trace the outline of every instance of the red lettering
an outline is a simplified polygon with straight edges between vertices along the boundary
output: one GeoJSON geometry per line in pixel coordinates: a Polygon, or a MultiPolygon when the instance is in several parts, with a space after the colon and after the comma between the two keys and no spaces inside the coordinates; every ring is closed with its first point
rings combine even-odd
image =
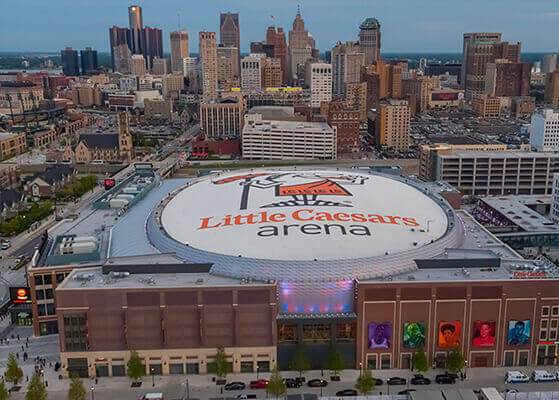
{"type": "Polygon", "coordinates": [[[285,214],[281,213],[278,213],[270,215],[270,221],[275,222],[284,222],[285,220],[285,214]]]}
{"type": "Polygon", "coordinates": [[[333,215],[334,219],[335,219],[339,221],[344,222],[350,221],[350,218],[348,214],[344,213],[336,213],[333,215]]]}
{"type": "Polygon", "coordinates": [[[355,222],[367,222],[367,220],[363,214],[359,213],[353,213],[355,214],[351,214],[352,220],[355,222]]]}
{"type": "Polygon", "coordinates": [[[232,216],[230,215],[226,215],[224,218],[223,225],[221,226],[229,226],[233,225],[231,220],[232,216]]]}
{"type": "Polygon", "coordinates": [[[402,218],[404,225],[408,226],[412,226],[416,227],[420,225],[415,219],[416,218],[406,217],[404,218],[402,218]]]}
{"type": "Polygon", "coordinates": [[[386,216],[384,217],[388,219],[390,224],[398,224],[397,220],[402,218],[400,217],[390,216],[386,216]]]}
{"type": "Polygon", "coordinates": [[[298,210],[292,213],[292,216],[295,220],[300,221],[309,221],[313,220],[312,214],[310,217],[306,218],[301,217],[300,214],[300,213],[305,212],[307,212],[311,214],[313,213],[313,210],[309,209],[300,209],[302,210],[298,210]]]}
{"type": "Polygon", "coordinates": [[[383,218],[383,217],[379,215],[374,215],[370,214],[368,215],[369,219],[369,222],[376,223],[387,223],[383,218]]]}
{"type": "Polygon", "coordinates": [[[316,214],[316,220],[321,221],[334,221],[334,220],[330,214],[326,212],[320,212],[316,214]]]}
{"type": "Polygon", "coordinates": [[[202,223],[200,227],[196,229],[202,229],[215,228],[221,226],[221,223],[216,223],[218,224],[209,226],[209,221],[214,217],[205,217],[207,218],[202,218],[202,223]]]}
{"type": "Polygon", "coordinates": [[[261,220],[260,222],[263,223],[268,223],[269,221],[267,217],[267,212],[260,212],[261,220]]]}

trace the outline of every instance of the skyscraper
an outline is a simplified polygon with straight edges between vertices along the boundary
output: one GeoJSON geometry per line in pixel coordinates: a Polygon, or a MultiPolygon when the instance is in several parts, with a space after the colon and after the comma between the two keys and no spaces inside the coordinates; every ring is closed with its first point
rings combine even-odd
{"type": "Polygon", "coordinates": [[[120,44],[112,48],[113,60],[113,72],[119,72],[123,74],[129,74],[131,69],[130,63],[132,55],[129,48],[127,44],[123,43],[125,44],[120,44]]]}
{"type": "Polygon", "coordinates": [[[249,92],[260,91],[262,88],[262,82],[263,60],[265,57],[265,55],[259,54],[251,54],[245,57],[241,61],[241,88],[243,92],[249,92]]]}
{"type": "Polygon", "coordinates": [[[79,75],[78,52],[70,47],[66,47],[66,49],[61,51],[61,55],[63,66],[63,73],[67,76],[75,76],[79,75]]]}
{"type": "Polygon", "coordinates": [[[218,81],[217,64],[217,45],[215,32],[199,31],[199,54],[202,64],[202,78],[203,100],[208,101],[216,98],[217,96],[218,81]]]}
{"type": "Polygon", "coordinates": [[[148,69],[152,69],[152,62],[154,57],[163,58],[163,47],[162,30],[157,28],[146,26],[142,31],[142,41],[144,45],[141,53],[145,58],[148,69]]]}
{"type": "Polygon", "coordinates": [[[218,84],[219,88],[227,91],[231,90],[231,88],[240,86],[240,73],[238,61],[239,57],[239,51],[237,47],[233,47],[222,45],[220,44],[217,49],[218,77],[218,84]]]}
{"type": "Polygon", "coordinates": [[[92,49],[91,47],[86,47],[85,50],[81,50],[80,53],[81,60],[82,74],[87,74],[98,69],[98,60],[97,51],[92,49]]]}
{"type": "Polygon", "coordinates": [[[220,13],[220,44],[230,47],[236,47],[240,50],[240,38],[239,17],[239,13],[232,13],[229,12],[225,13],[220,13]]]}
{"type": "Polygon", "coordinates": [[[297,80],[297,74],[298,66],[303,65],[312,58],[318,55],[315,49],[315,41],[312,36],[306,29],[299,9],[293,22],[293,29],[289,31],[289,40],[288,51],[289,63],[288,67],[289,71],[289,79],[291,84],[297,80]]]}
{"type": "Polygon", "coordinates": [[[362,51],[358,42],[346,42],[345,44],[338,42],[334,47],[331,53],[333,78],[333,95],[340,97],[344,95],[346,91],[346,84],[351,83],[360,82],[361,66],[365,66],[365,55],[362,51]]]}
{"type": "Polygon", "coordinates": [[[365,55],[365,64],[369,65],[381,59],[380,53],[381,43],[381,26],[379,22],[376,18],[367,18],[360,26],[359,39],[359,43],[361,50],[365,55]]]}
{"type": "MultiPolygon", "coordinates": [[[[121,45],[126,45],[131,50],[131,45],[130,30],[127,28],[121,28],[116,26],[112,26],[114,27],[109,28],[110,48],[111,53],[112,63],[113,70],[117,71],[117,65],[115,61],[115,48],[121,45]]],[[[123,51],[119,50],[121,53],[123,51]]]]}
{"type": "Polygon", "coordinates": [[[554,72],[557,68],[557,54],[546,54],[542,57],[541,68],[541,72],[544,74],[551,73],[549,72],[554,72]]]}
{"type": "Polygon", "coordinates": [[[277,32],[275,26],[271,26],[267,28],[266,39],[266,43],[270,44],[274,46],[274,58],[278,58],[280,61],[282,72],[282,81],[285,86],[288,82],[287,56],[287,48],[286,37],[285,33],[281,27],[277,27],[277,32]]]}
{"type": "Polygon", "coordinates": [[[311,107],[319,108],[322,102],[328,102],[332,100],[332,68],[331,64],[317,62],[313,63],[309,62],[306,66],[306,83],[309,85],[311,93],[311,107]]]}
{"type": "Polygon", "coordinates": [[[131,50],[133,54],[142,54],[143,45],[142,40],[143,19],[142,16],[142,7],[135,5],[131,5],[133,6],[128,7],[129,21],[129,25],[131,36],[131,50]]]}
{"type": "Polygon", "coordinates": [[[170,33],[171,52],[171,65],[172,71],[183,71],[183,58],[189,58],[189,38],[187,30],[181,30],[179,31],[175,31],[170,33]]]}

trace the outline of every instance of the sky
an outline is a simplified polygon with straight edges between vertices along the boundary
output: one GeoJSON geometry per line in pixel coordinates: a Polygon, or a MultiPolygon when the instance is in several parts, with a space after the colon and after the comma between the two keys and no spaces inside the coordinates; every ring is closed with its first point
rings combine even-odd
{"type": "Polygon", "coordinates": [[[163,29],[165,52],[169,52],[169,32],[178,28],[178,14],[181,28],[189,31],[191,52],[198,52],[198,31],[203,30],[219,32],[219,12],[240,12],[241,52],[249,51],[250,42],[264,40],[267,27],[273,25],[290,30],[299,4],[306,27],[316,40],[317,46],[321,51],[328,50],[338,41],[357,40],[358,26],[365,17],[375,17],[381,22],[382,52],[461,52],[463,32],[503,32],[503,39],[512,42],[522,41],[523,52],[550,52],[559,50],[559,0],[138,0],[134,3],[122,0],[26,0],[6,2],[0,7],[0,51],[58,51],[68,46],[79,49],[89,46],[102,52],[109,50],[108,28],[113,25],[128,27],[127,6],[134,4],[143,6],[143,24],[163,29]]]}

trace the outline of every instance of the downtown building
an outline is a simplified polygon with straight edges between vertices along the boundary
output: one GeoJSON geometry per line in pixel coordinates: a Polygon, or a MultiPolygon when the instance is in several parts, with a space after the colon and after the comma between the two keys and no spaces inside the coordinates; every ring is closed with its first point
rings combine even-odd
{"type": "Polygon", "coordinates": [[[337,98],[344,97],[346,93],[346,84],[351,83],[359,83],[361,79],[361,67],[365,65],[365,55],[362,51],[358,42],[346,42],[345,44],[338,42],[333,48],[331,54],[333,89],[333,95],[337,98]]]}
{"type": "Polygon", "coordinates": [[[183,67],[183,59],[190,57],[189,48],[189,38],[187,30],[178,30],[170,33],[171,53],[171,70],[174,72],[178,71],[182,73],[183,67]]]}
{"type": "Polygon", "coordinates": [[[199,34],[199,53],[202,65],[201,72],[201,80],[203,96],[204,101],[208,101],[217,97],[218,81],[218,70],[217,49],[217,45],[215,32],[200,31],[199,34]]]}
{"type": "Polygon", "coordinates": [[[362,51],[365,55],[365,65],[367,66],[381,60],[380,50],[381,48],[381,26],[379,22],[376,18],[366,18],[360,26],[359,39],[359,45],[362,51]]]}

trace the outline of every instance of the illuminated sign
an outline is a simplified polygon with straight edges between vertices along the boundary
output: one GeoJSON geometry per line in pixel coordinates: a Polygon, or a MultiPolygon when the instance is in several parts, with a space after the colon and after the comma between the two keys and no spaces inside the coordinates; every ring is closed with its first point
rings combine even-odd
{"type": "Polygon", "coordinates": [[[10,297],[12,302],[15,303],[31,303],[31,300],[28,287],[10,287],[10,297]]]}
{"type": "Polygon", "coordinates": [[[459,92],[435,92],[437,93],[432,93],[431,97],[432,101],[451,101],[458,100],[459,96],[459,92]]]}
{"type": "Polygon", "coordinates": [[[537,272],[527,272],[515,271],[513,275],[514,280],[515,279],[544,279],[547,277],[545,271],[537,272]]]}
{"type": "Polygon", "coordinates": [[[105,190],[109,190],[113,188],[117,182],[113,179],[107,178],[109,179],[105,179],[104,182],[105,190]]]}

